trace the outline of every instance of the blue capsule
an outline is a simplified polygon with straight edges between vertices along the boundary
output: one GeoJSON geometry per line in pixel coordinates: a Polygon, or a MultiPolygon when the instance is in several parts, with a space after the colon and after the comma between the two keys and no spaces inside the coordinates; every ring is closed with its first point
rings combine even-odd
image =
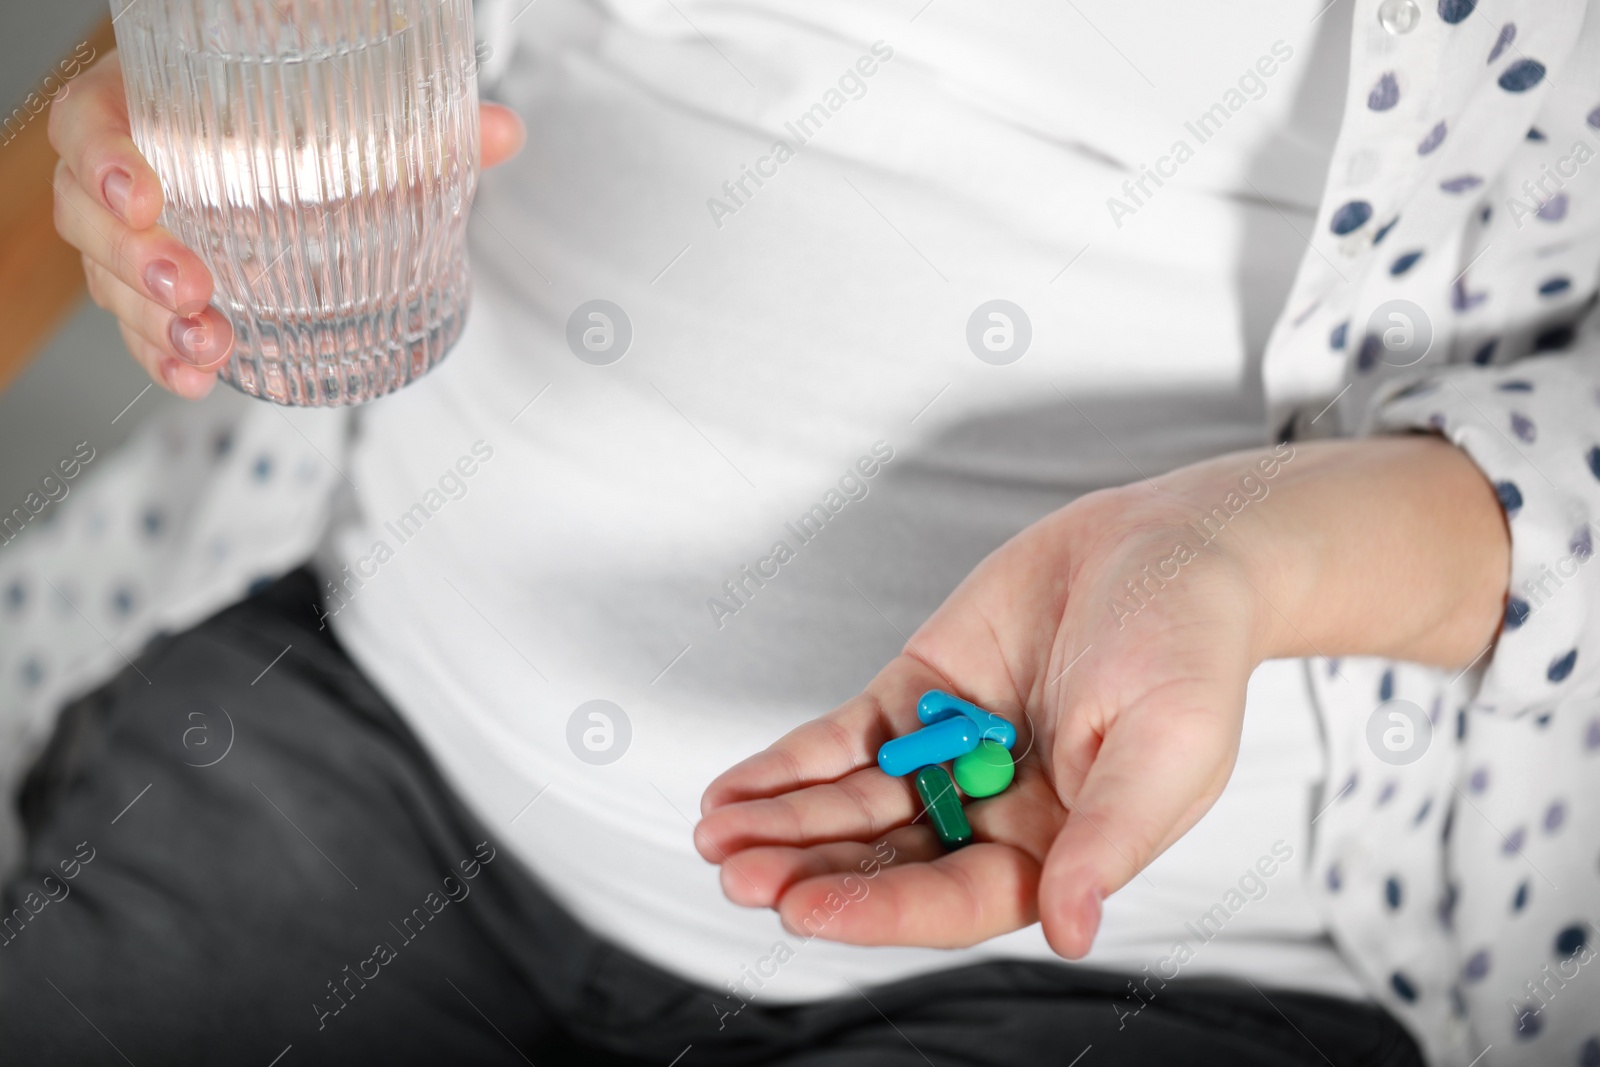
{"type": "Polygon", "coordinates": [[[878,761],[880,768],[890,776],[904,776],[927,766],[950,761],[975,749],[981,739],[980,727],[968,717],[955,716],[925,727],[911,734],[890,740],[880,747],[878,761]]]}
{"type": "Polygon", "coordinates": [[[971,703],[946,692],[938,690],[930,690],[921,697],[918,704],[918,718],[927,725],[946,720],[957,715],[964,715],[978,726],[982,739],[995,741],[1008,750],[1012,749],[1016,741],[1016,729],[1010,722],[971,703]]]}

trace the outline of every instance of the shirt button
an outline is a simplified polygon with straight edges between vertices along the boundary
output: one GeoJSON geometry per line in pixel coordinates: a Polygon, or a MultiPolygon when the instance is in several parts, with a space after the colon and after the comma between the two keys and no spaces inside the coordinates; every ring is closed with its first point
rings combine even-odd
{"type": "Polygon", "coordinates": [[[1379,22],[1390,35],[1402,35],[1410,32],[1419,24],[1421,13],[1415,0],[1383,0],[1378,11],[1379,22]]]}

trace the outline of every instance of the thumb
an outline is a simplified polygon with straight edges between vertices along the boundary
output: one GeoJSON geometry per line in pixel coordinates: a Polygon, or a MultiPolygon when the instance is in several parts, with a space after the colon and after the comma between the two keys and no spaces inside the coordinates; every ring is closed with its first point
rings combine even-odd
{"type": "Polygon", "coordinates": [[[1126,884],[1200,819],[1219,794],[1230,773],[1238,742],[1238,717],[1231,709],[1242,707],[1243,694],[1190,691],[1175,702],[1170,688],[1158,704],[1123,710],[1113,721],[1074,800],[1068,801],[1069,815],[1047,854],[1039,890],[1040,918],[1048,941],[1058,954],[1075,960],[1088,953],[1098,929],[1103,899],[1126,884]]]}
{"type": "Polygon", "coordinates": [[[526,128],[519,115],[510,108],[500,104],[486,103],[480,105],[480,165],[485,168],[496,166],[510,159],[520,152],[526,141],[526,128]]]}

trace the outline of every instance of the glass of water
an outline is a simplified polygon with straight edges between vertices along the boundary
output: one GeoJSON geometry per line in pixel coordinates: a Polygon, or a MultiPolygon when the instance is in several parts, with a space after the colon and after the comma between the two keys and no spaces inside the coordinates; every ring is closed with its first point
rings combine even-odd
{"type": "Polygon", "coordinates": [[[214,304],[234,326],[236,348],[221,377],[245,393],[289,406],[335,406],[361,403],[409,384],[443,358],[463,329],[470,297],[465,231],[479,164],[478,101],[470,0],[111,0],[133,138],[162,181],[166,201],[161,223],[205,261],[215,280],[214,304]]]}

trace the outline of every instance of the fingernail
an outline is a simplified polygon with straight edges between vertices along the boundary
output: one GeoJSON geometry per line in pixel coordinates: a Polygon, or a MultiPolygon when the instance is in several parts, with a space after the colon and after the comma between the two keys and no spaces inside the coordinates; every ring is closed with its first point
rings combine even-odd
{"type": "Polygon", "coordinates": [[[176,309],[176,283],[178,279],[178,268],[170,261],[162,259],[154,261],[147,265],[143,273],[143,280],[150,295],[168,309],[176,309]]]}
{"type": "Polygon", "coordinates": [[[110,209],[126,222],[128,202],[131,191],[132,179],[128,171],[118,168],[110,171],[103,180],[102,191],[104,199],[110,209]]]}
{"type": "Polygon", "coordinates": [[[169,327],[169,337],[180,358],[194,365],[205,365],[215,361],[217,340],[216,333],[211,324],[201,315],[187,317],[174,317],[169,327]]]}
{"type": "Polygon", "coordinates": [[[162,361],[160,368],[161,377],[171,392],[180,397],[191,400],[203,399],[215,386],[216,376],[188,366],[175,359],[167,358],[162,361]]]}

